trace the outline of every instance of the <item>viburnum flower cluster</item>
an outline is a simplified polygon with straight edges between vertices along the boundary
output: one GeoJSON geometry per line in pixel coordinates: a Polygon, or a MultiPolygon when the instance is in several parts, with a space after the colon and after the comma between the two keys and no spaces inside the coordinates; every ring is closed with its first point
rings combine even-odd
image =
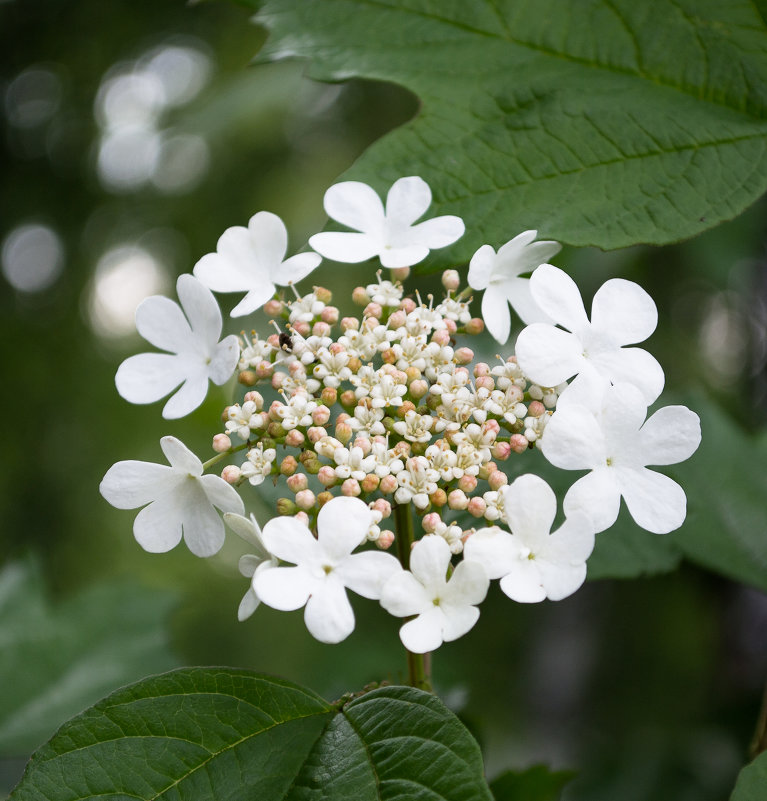
{"type": "Polygon", "coordinates": [[[441,297],[405,289],[409,270],[433,249],[449,246],[464,234],[464,222],[454,215],[421,220],[432,202],[428,185],[412,176],[394,183],[384,205],[372,188],[354,181],[329,188],[324,203],[328,215],[356,232],[322,232],[308,240],[314,251],[287,257],[287,231],[278,216],[259,211],[246,227],[232,227],[178,284],[179,305],[163,297],[148,298],[137,310],[138,333],[166,353],[134,355],[117,370],[117,390],[132,403],[151,403],[177,389],[162,413],[169,418],[184,416],[202,403],[210,380],[220,386],[235,374],[245,394],[223,410],[220,429],[212,438],[213,456],[204,464],[173,436],[160,442],[170,466],[133,461],[117,462],[101,483],[102,495],[117,508],[141,508],[133,529],[147,551],[168,551],[184,538],[193,553],[206,557],[221,549],[225,523],[252,547],[240,562],[240,572],[251,581],[237,615],[245,620],[263,603],[280,610],[303,609],[308,630],[322,642],[340,642],[356,624],[347,591],[378,601],[390,614],[407,619],[399,634],[409,652],[426,653],[472,629],[492,579],[514,601],[526,603],[566,598],[583,584],[596,535],[615,523],[622,497],[635,521],[650,532],[667,533],[682,524],[686,511],[685,493],[671,478],[647,468],[688,459],[700,442],[699,418],[685,407],[672,406],[647,414],[663,388],[664,374],[654,357],[636,345],[651,335],[658,321],[654,302],[637,284],[619,279],[608,280],[595,295],[589,319],[573,279],[546,261],[559,252],[558,242],[536,241],[536,231],[524,231],[497,250],[484,244],[471,259],[465,288],[456,269],[443,272],[441,297]],[[350,293],[359,312],[343,316],[327,288],[298,286],[324,257],[349,264],[376,259],[365,282],[350,293]],[[553,530],[559,504],[548,484],[516,461],[536,447],[559,469],[588,471],[564,496],[562,522],[553,530]],[[222,337],[222,317],[212,291],[238,293],[233,318],[263,309],[270,320],[269,329],[222,337]],[[469,343],[486,329],[503,345],[511,334],[511,307],[527,325],[518,336],[515,350],[493,360],[478,359],[469,343]],[[244,510],[253,492],[272,500],[277,514],[262,527],[244,510]],[[483,290],[482,318],[471,316],[472,289],[483,290]]]}

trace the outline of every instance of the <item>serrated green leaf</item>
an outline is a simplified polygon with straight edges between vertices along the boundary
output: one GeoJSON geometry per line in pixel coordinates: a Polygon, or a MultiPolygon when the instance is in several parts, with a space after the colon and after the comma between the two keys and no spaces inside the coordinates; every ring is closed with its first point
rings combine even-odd
{"type": "Polygon", "coordinates": [[[434,214],[456,213],[469,222],[467,234],[447,251],[438,251],[422,266],[426,271],[467,261],[481,243],[501,244],[523,229],[537,228],[543,238],[610,249],[643,242],[661,244],[691,236],[741,212],[767,189],[767,24],[749,0],[591,0],[579,4],[566,0],[323,0],[265,0],[255,18],[271,32],[260,59],[306,58],[310,77],[331,82],[357,77],[394,82],[414,92],[423,103],[417,118],[371,146],[344,177],[366,181],[382,193],[401,175],[421,174],[434,190],[434,214]]]}
{"type": "Polygon", "coordinates": [[[544,765],[537,765],[522,771],[506,771],[490,783],[490,788],[495,801],[556,801],[560,800],[562,789],[577,775],[572,771],[552,771],[544,765]]]}
{"type": "Polygon", "coordinates": [[[738,776],[730,801],[764,801],[767,785],[767,753],[762,753],[748,765],[742,769],[738,776]]]}
{"type": "Polygon", "coordinates": [[[34,755],[20,784],[8,801],[81,801],[88,798],[115,799],[172,799],[176,801],[309,801],[313,799],[365,801],[423,798],[448,801],[490,801],[491,797],[483,776],[480,749],[462,724],[436,697],[409,687],[382,687],[342,705],[333,705],[298,685],[246,671],[221,668],[182,669],[145,680],[111,695],[62,727],[52,740],[34,755]]]}
{"type": "Polygon", "coordinates": [[[55,605],[46,599],[44,583],[37,566],[31,561],[8,564],[0,573],[0,686],[6,689],[0,695],[0,753],[6,755],[27,755],[43,742],[67,719],[109,692],[148,673],[166,670],[178,663],[170,650],[167,617],[177,598],[171,592],[145,588],[134,583],[123,581],[95,585],[55,605]]]}

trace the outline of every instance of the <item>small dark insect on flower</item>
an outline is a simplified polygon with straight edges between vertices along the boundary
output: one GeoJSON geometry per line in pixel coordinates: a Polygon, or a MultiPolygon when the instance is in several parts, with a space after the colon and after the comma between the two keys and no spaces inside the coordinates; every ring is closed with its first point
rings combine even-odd
{"type": "Polygon", "coordinates": [[[288,333],[284,332],[280,332],[279,337],[279,344],[281,349],[289,353],[292,352],[293,347],[293,343],[292,336],[288,333]]]}

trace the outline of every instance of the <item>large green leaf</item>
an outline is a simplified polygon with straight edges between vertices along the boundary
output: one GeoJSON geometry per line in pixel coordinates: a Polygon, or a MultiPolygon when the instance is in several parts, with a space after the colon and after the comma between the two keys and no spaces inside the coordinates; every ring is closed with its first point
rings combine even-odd
{"type": "Polygon", "coordinates": [[[537,228],[542,236],[573,244],[617,248],[641,242],[661,244],[689,237],[741,212],[767,189],[767,24],[751,0],[583,0],[322,0],[265,0],[256,18],[271,33],[260,59],[307,58],[310,77],[331,82],[356,77],[394,82],[414,92],[423,103],[417,118],[373,145],[344,177],[365,180],[382,192],[398,177],[418,173],[433,187],[436,213],[458,213],[468,222],[466,235],[448,251],[438,252],[423,269],[467,260],[481,243],[498,245],[525,228],[537,228]]]}
{"type": "Polygon", "coordinates": [[[179,663],[170,651],[167,618],[176,598],[172,592],[143,587],[134,582],[122,581],[97,584],[68,599],[55,604],[46,600],[41,572],[32,561],[10,563],[0,573],[0,687],[4,688],[0,695],[0,754],[26,756],[42,743],[67,719],[109,692],[150,673],[166,670],[179,663]]]}
{"type": "Polygon", "coordinates": [[[766,795],[767,781],[767,753],[762,753],[752,762],[743,769],[738,776],[735,788],[729,801],[763,801],[766,795]]]}
{"type": "Polygon", "coordinates": [[[9,801],[81,801],[85,799],[165,799],[197,801],[305,801],[312,799],[367,801],[422,798],[450,801],[490,801],[478,746],[460,721],[434,696],[408,687],[383,687],[344,703],[330,704],[312,692],[292,683],[240,670],[217,668],[184,669],[148,679],[111,695],[62,727],[52,740],[36,753],[9,801]]]}

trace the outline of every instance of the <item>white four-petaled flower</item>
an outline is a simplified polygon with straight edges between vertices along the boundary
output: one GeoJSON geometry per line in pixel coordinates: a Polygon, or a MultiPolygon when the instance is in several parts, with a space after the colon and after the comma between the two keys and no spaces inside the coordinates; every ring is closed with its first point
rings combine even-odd
{"type": "Polygon", "coordinates": [[[262,538],[268,551],[279,558],[296,566],[271,568],[254,575],[253,586],[261,601],[278,610],[289,611],[305,606],[304,619],[310,633],[321,642],[336,643],[346,638],[353,630],[355,623],[353,611],[346,593],[346,587],[366,598],[378,599],[385,581],[402,568],[393,555],[377,551],[352,552],[365,540],[374,520],[374,514],[362,500],[348,497],[335,497],[323,506],[317,517],[318,535],[316,539],[307,526],[295,518],[279,517],[272,519],[263,527],[262,538]]]}
{"type": "Polygon", "coordinates": [[[595,372],[615,383],[626,381],[640,388],[648,406],[659,396],[664,384],[663,371],[656,359],[644,349],[624,346],[642,342],[652,334],[657,324],[657,309],[651,297],[636,283],[618,278],[607,280],[593,298],[591,321],[587,316],[578,287],[567,274],[552,265],[543,264],[533,274],[529,282],[533,298],[544,313],[566,331],[547,323],[533,323],[521,332],[516,343],[516,355],[520,366],[529,379],[545,387],[555,387],[573,376],[595,372]]]}
{"type": "Polygon", "coordinates": [[[218,240],[216,253],[205,254],[194,267],[194,275],[204,284],[215,292],[246,292],[245,297],[232,309],[231,316],[235,317],[250,314],[266,303],[276,291],[276,286],[287,286],[301,280],[317,267],[322,258],[315,253],[301,253],[284,260],[287,249],[287,231],[281,219],[270,212],[262,211],[251,217],[247,227],[235,226],[228,228],[218,240]]]}
{"type": "Polygon", "coordinates": [[[417,223],[430,206],[432,198],[430,187],[420,177],[412,176],[398,179],[388,191],[385,209],[377,193],[369,185],[354,181],[343,182],[328,188],[324,198],[324,206],[329,217],[359,232],[323,232],[310,237],[309,245],[325,257],[339,262],[356,263],[378,256],[382,265],[388,268],[398,268],[411,266],[423,260],[431,250],[448,246],[460,238],[466,229],[463,222],[458,216],[441,216],[417,223]]]}
{"type": "Polygon", "coordinates": [[[600,394],[596,381],[588,393],[580,392],[569,398],[567,392],[562,395],[557,410],[546,425],[542,439],[542,453],[552,464],[563,469],[592,471],[574,483],[564,498],[564,508],[567,515],[580,511],[591,517],[597,532],[610,528],[617,518],[622,496],[636,524],[654,533],[667,533],[681,526],[686,516],[686,497],[682,488],[668,476],[647,469],[646,465],[670,465],[687,459],[695,452],[701,440],[700,421],[696,414],[684,406],[663,407],[645,421],[647,409],[642,393],[632,384],[604,385],[600,394]]]}
{"type": "Polygon", "coordinates": [[[511,322],[509,303],[513,308],[524,324],[552,321],[538,306],[531,295],[529,279],[521,277],[523,273],[530,273],[561,250],[561,245],[553,241],[535,241],[537,230],[528,230],[518,235],[501,247],[496,253],[490,245],[484,245],[477,250],[471,260],[467,279],[470,286],[476,290],[484,290],[481,309],[483,318],[488,330],[497,341],[503,344],[509,339],[511,322]]]}
{"type": "Polygon", "coordinates": [[[224,543],[224,525],[214,507],[224,512],[243,513],[243,502],[233,487],[216,475],[203,475],[202,461],[175,437],[167,436],[161,439],[161,448],[171,466],[133,460],[121,461],[112,466],[103,478],[99,488],[103,497],[116,508],[129,509],[144,507],[137,515],[133,528],[136,539],[146,551],[158,553],[169,551],[179,543],[183,537],[190,550],[197,556],[206,557],[216,553],[224,543]]]}
{"type": "Polygon", "coordinates": [[[417,616],[400,627],[400,637],[407,650],[416,653],[425,653],[436,649],[441,643],[458,639],[471,629],[479,617],[477,605],[485,598],[489,585],[489,578],[481,564],[464,560],[458,564],[449,580],[446,573],[451,560],[451,550],[445,539],[437,535],[427,535],[414,544],[410,556],[410,570],[395,574],[385,584],[381,598],[381,605],[395,617],[417,616]]]}
{"type": "Polygon", "coordinates": [[[211,292],[190,274],[179,276],[176,289],[182,306],[161,295],[145,298],[136,310],[136,327],[141,336],[153,345],[169,353],[144,353],[130,357],[121,364],[115,377],[116,386],[120,395],[131,403],[144,404],[159,400],[181,385],[166,403],[162,415],[167,419],[175,419],[186,415],[199,406],[206,397],[209,379],[218,385],[225,383],[233,373],[239,360],[239,340],[232,334],[219,342],[222,329],[222,319],[219,307],[211,292]]]}
{"type": "Polygon", "coordinates": [[[525,603],[538,602],[546,599],[559,600],[575,592],[584,582],[586,575],[586,560],[593,550],[595,533],[589,517],[577,512],[567,518],[557,531],[550,533],[557,509],[556,496],[547,483],[537,476],[529,474],[519,477],[510,485],[502,490],[504,512],[511,534],[496,527],[480,530],[469,537],[464,547],[464,559],[481,563],[490,579],[500,579],[501,590],[513,600],[525,603]]]}

